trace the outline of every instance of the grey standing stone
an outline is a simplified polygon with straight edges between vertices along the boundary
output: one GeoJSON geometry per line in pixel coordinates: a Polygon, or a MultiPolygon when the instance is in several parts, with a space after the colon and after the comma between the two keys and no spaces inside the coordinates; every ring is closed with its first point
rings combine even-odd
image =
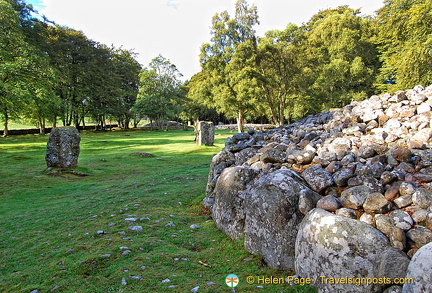
{"type": "Polygon", "coordinates": [[[197,140],[197,144],[200,145],[205,145],[210,146],[214,144],[214,139],[215,127],[213,123],[214,122],[201,121],[199,123],[198,121],[197,132],[197,136],[198,134],[197,140]]]}
{"type": "Polygon", "coordinates": [[[78,164],[78,158],[80,150],[80,141],[81,139],[77,129],[74,127],[59,127],[51,130],[51,131],[47,145],[46,154],[46,163],[48,167],[67,168],[76,167],[78,164]]]}

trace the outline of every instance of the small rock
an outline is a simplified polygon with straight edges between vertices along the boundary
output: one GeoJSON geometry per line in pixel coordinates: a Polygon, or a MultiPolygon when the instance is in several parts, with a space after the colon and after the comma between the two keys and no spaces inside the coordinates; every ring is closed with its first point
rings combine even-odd
{"type": "Polygon", "coordinates": [[[334,184],[333,178],[331,174],[329,172],[322,168],[321,164],[316,164],[304,170],[302,174],[302,176],[309,185],[314,191],[319,192],[330,186],[334,184]]]}
{"type": "Polygon", "coordinates": [[[383,293],[402,293],[402,287],[401,287],[397,285],[394,285],[384,290],[383,293]]]}
{"type": "Polygon", "coordinates": [[[212,286],[217,284],[213,282],[209,282],[208,281],[207,286],[212,286]]]}
{"type": "Polygon", "coordinates": [[[391,220],[388,216],[382,214],[379,214],[375,215],[375,220],[376,228],[386,235],[389,239],[390,237],[390,233],[394,226],[391,220]]]}
{"type": "Polygon", "coordinates": [[[417,223],[419,223],[425,221],[428,214],[427,210],[423,209],[419,209],[419,210],[414,211],[412,215],[413,220],[417,223]]]}
{"type": "Polygon", "coordinates": [[[420,188],[416,190],[412,197],[413,203],[422,208],[425,209],[432,205],[432,192],[424,188],[420,188]]]}
{"type": "Polygon", "coordinates": [[[411,195],[406,195],[397,198],[393,201],[399,209],[400,208],[406,207],[412,204],[413,200],[411,195]]]}
{"type": "Polygon", "coordinates": [[[136,217],[131,217],[129,218],[125,218],[125,221],[134,222],[138,220],[138,218],[136,217]]]}
{"type": "Polygon", "coordinates": [[[168,227],[175,227],[176,225],[171,221],[164,226],[168,227]]]}
{"type": "Polygon", "coordinates": [[[344,208],[357,209],[361,207],[370,193],[374,192],[373,191],[372,189],[368,187],[363,185],[364,186],[357,186],[349,188],[343,191],[341,195],[341,202],[344,208]]]}
{"type": "Polygon", "coordinates": [[[193,224],[189,227],[192,229],[200,229],[201,227],[195,224],[193,224]]]}
{"type": "Polygon", "coordinates": [[[397,227],[393,227],[390,232],[390,242],[391,246],[397,249],[402,251],[405,249],[406,245],[406,236],[404,232],[401,228],[397,227]]]}
{"type": "Polygon", "coordinates": [[[319,200],[316,205],[317,208],[321,208],[325,210],[333,212],[342,207],[340,200],[332,195],[327,195],[327,196],[319,200]]]}
{"type": "Polygon", "coordinates": [[[162,280],[161,283],[167,283],[171,281],[171,280],[167,278],[167,279],[162,280]]]}
{"type": "Polygon", "coordinates": [[[195,287],[189,291],[193,292],[198,292],[200,287],[198,286],[196,287],[195,287]]]}
{"type": "Polygon", "coordinates": [[[129,230],[134,231],[138,231],[139,232],[143,230],[142,226],[132,226],[128,228],[129,230]]]}
{"type": "Polygon", "coordinates": [[[132,252],[131,251],[131,250],[124,250],[122,253],[122,255],[127,255],[132,252]]]}
{"type": "Polygon", "coordinates": [[[108,258],[112,255],[110,254],[105,254],[101,255],[101,258],[108,258]]]}
{"type": "Polygon", "coordinates": [[[341,208],[337,210],[336,210],[335,214],[339,216],[343,216],[344,217],[353,219],[357,219],[356,213],[355,210],[346,208],[341,208]]]}
{"type": "Polygon", "coordinates": [[[407,195],[413,195],[415,193],[416,189],[416,188],[413,183],[409,182],[403,182],[400,184],[399,191],[400,195],[404,196],[407,195]]]}
{"type": "Polygon", "coordinates": [[[431,242],[432,242],[432,231],[422,226],[417,226],[416,228],[409,230],[406,234],[407,238],[408,238],[415,242],[418,247],[419,248],[431,242]]]}
{"type": "Polygon", "coordinates": [[[391,206],[391,202],[390,202],[380,193],[372,193],[367,196],[367,197],[363,205],[364,210],[368,213],[383,214],[387,213],[390,210],[391,206]]]}
{"type": "Polygon", "coordinates": [[[133,276],[129,276],[129,278],[142,281],[143,279],[144,281],[144,278],[140,276],[131,275],[133,276]]]}
{"type": "Polygon", "coordinates": [[[348,168],[343,168],[343,169],[336,171],[333,175],[333,179],[337,186],[342,187],[347,185],[349,179],[354,176],[354,173],[352,169],[348,168]]]}
{"type": "Polygon", "coordinates": [[[101,235],[108,234],[108,232],[102,230],[98,230],[100,231],[97,231],[97,235],[101,235]]]}
{"type": "Polygon", "coordinates": [[[365,213],[360,216],[359,220],[366,223],[370,225],[373,225],[374,223],[374,217],[372,215],[365,213]]]}
{"type": "Polygon", "coordinates": [[[411,162],[412,153],[411,152],[408,148],[402,147],[404,148],[396,148],[393,153],[393,157],[397,160],[401,162],[405,162],[407,163],[411,162]]]}
{"type": "Polygon", "coordinates": [[[386,185],[391,183],[397,179],[397,176],[393,173],[389,171],[384,171],[381,175],[380,179],[382,184],[386,185]]]}
{"type": "Polygon", "coordinates": [[[121,285],[125,286],[126,285],[127,285],[126,279],[124,278],[122,278],[121,281],[121,285]]]}
{"type": "Polygon", "coordinates": [[[407,231],[413,227],[414,222],[412,218],[406,211],[400,210],[393,210],[389,215],[390,218],[395,226],[400,228],[405,231],[407,231]]]}

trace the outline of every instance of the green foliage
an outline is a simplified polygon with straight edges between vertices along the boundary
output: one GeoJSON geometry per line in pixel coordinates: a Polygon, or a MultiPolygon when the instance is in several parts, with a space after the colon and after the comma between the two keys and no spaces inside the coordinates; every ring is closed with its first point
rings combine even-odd
{"type": "Polygon", "coordinates": [[[258,24],[258,17],[256,5],[249,6],[245,0],[237,0],[235,8],[235,16],[232,20],[227,11],[215,15],[212,20],[211,43],[204,44],[201,49],[201,61],[203,73],[198,81],[191,86],[198,87],[194,91],[204,94],[208,104],[213,105],[219,112],[223,112],[230,117],[234,115],[237,119],[239,133],[243,131],[243,125],[245,117],[247,113],[256,110],[256,102],[258,89],[258,82],[254,74],[255,68],[256,42],[255,32],[253,26],[258,24]]]}
{"type": "Polygon", "coordinates": [[[333,107],[340,107],[360,97],[365,98],[373,92],[373,84],[379,65],[376,48],[371,39],[376,33],[371,19],[359,16],[359,11],[351,9],[346,6],[342,6],[335,9],[328,9],[320,12],[311,18],[311,21],[306,24],[303,39],[301,45],[305,52],[306,63],[312,72],[310,88],[310,95],[315,97],[315,113],[333,107]]]}
{"type": "Polygon", "coordinates": [[[27,112],[32,114],[31,117],[39,121],[43,120],[48,110],[47,107],[37,108],[35,109],[31,106],[44,105],[52,94],[52,83],[54,79],[53,72],[49,65],[47,56],[42,53],[38,48],[27,42],[26,37],[20,24],[20,19],[17,13],[8,2],[2,0],[0,3],[0,113],[2,114],[4,122],[4,135],[8,135],[8,128],[9,118],[27,112]],[[33,96],[37,96],[35,100],[30,99],[33,96]]]}
{"type": "MultiPolygon", "coordinates": [[[[1,237],[0,292],[27,293],[36,289],[40,292],[49,292],[53,289],[63,292],[186,292],[199,285],[201,292],[228,292],[229,288],[223,282],[229,273],[235,273],[240,277],[239,292],[255,292],[257,284],[249,285],[246,281],[247,276],[285,277],[292,273],[273,270],[261,265],[260,257],[251,255],[245,250],[242,241],[234,242],[216,227],[208,214],[202,210],[200,202],[204,196],[209,166],[212,156],[222,148],[227,137],[233,134],[226,131],[216,133],[215,146],[199,147],[193,141],[194,135],[192,131],[149,132],[135,131],[102,132],[81,132],[81,151],[78,171],[90,174],[86,177],[72,176],[46,176],[44,160],[47,136],[13,136],[0,139],[0,155],[2,162],[0,188],[0,226],[1,237]],[[134,152],[152,152],[156,157],[149,158],[130,156],[134,152]],[[130,231],[128,227],[137,225],[144,227],[142,232],[130,231]],[[139,218],[149,218],[131,222],[124,221],[133,215],[139,218]],[[120,247],[129,247],[130,253],[123,256],[120,247]],[[188,227],[193,224],[200,225],[200,229],[192,230],[188,227]],[[212,268],[202,266],[199,261],[210,264],[212,268]],[[97,235],[98,230],[106,230],[107,234],[97,235]],[[126,279],[127,285],[121,285],[122,278],[126,279]],[[172,280],[168,283],[161,283],[166,278],[172,280]],[[207,287],[208,281],[217,284],[207,287]],[[166,226],[170,221],[176,226],[166,226]],[[129,276],[141,276],[141,280],[129,276]],[[171,284],[178,287],[168,289],[171,284]]],[[[315,292],[307,287],[292,287],[286,284],[271,285],[263,284],[265,292],[315,292]]]]}
{"type": "Polygon", "coordinates": [[[385,4],[378,12],[377,17],[377,21],[379,28],[379,33],[377,37],[377,42],[380,46],[381,58],[383,65],[377,84],[390,83],[396,83],[396,85],[389,87],[393,90],[410,88],[416,85],[421,84],[426,86],[432,83],[432,3],[428,0],[388,0],[385,4]]]}
{"type": "Polygon", "coordinates": [[[140,74],[140,82],[139,91],[136,104],[135,103],[134,111],[142,117],[147,117],[152,121],[157,121],[161,130],[163,127],[163,122],[167,119],[175,117],[181,112],[184,93],[179,79],[181,75],[174,64],[170,63],[170,61],[162,56],[160,55],[151,61],[148,67],[143,69],[140,74]]]}

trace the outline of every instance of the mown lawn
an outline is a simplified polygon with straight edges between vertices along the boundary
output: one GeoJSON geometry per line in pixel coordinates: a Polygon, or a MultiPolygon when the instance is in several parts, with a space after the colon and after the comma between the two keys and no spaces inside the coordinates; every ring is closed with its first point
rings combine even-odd
{"type": "Polygon", "coordinates": [[[262,288],[246,283],[246,276],[285,277],[291,273],[272,270],[262,265],[260,258],[249,254],[243,247],[242,242],[234,242],[216,228],[210,216],[201,207],[200,202],[203,197],[211,158],[223,147],[226,138],[233,133],[217,131],[215,147],[195,146],[193,131],[146,132],[138,131],[100,133],[88,132],[81,133],[82,140],[78,171],[89,175],[85,177],[72,175],[52,176],[47,175],[44,157],[48,136],[32,135],[0,138],[0,248],[1,254],[0,275],[0,292],[52,292],[189,292],[199,285],[199,292],[311,292],[310,288],[298,286],[259,284],[262,288]],[[239,275],[240,283],[234,290],[225,285],[225,277],[232,273],[239,275]],[[156,155],[151,158],[131,156],[132,152],[147,152],[156,155]],[[140,232],[128,230],[132,226],[140,226],[144,229],[140,232]],[[125,218],[139,218],[134,223],[125,218]],[[199,229],[191,229],[190,225],[199,225],[199,229]],[[208,263],[211,267],[203,266],[200,262],[208,263]]]}

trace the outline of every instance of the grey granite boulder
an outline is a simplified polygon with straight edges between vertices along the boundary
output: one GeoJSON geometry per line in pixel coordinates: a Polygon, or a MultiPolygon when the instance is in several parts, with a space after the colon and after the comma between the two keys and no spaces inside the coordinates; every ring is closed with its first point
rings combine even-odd
{"type": "Polygon", "coordinates": [[[248,185],[251,184],[259,173],[258,170],[245,167],[238,166],[224,169],[216,185],[214,195],[214,203],[212,209],[212,215],[217,227],[232,238],[237,239],[243,235],[244,227],[244,221],[245,215],[243,210],[244,192],[248,185]]]}
{"type": "Polygon", "coordinates": [[[432,243],[429,243],[418,250],[414,255],[408,267],[408,270],[406,276],[408,278],[413,278],[413,282],[404,284],[403,289],[403,293],[415,293],[432,292],[432,243]]]}
{"type": "Polygon", "coordinates": [[[356,284],[328,282],[323,276],[330,278],[344,278],[354,276],[360,278],[377,278],[384,277],[391,272],[391,277],[404,277],[408,258],[390,246],[387,237],[378,230],[367,224],[356,220],[338,216],[318,208],[308,213],[299,226],[295,250],[296,254],[295,265],[296,273],[301,277],[317,280],[315,285],[323,292],[382,292],[384,285],[376,284],[356,284]]]}
{"type": "Polygon", "coordinates": [[[244,210],[246,215],[245,224],[245,246],[248,251],[254,254],[261,255],[269,267],[277,269],[292,270],[294,267],[294,246],[299,224],[308,210],[302,210],[300,204],[303,199],[315,203],[320,199],[319,195],[304,185],[300,176],[293,171],[287,169],[277,171],[264,176],[259,179],[254,184],[245,194],[244,210]]]}

